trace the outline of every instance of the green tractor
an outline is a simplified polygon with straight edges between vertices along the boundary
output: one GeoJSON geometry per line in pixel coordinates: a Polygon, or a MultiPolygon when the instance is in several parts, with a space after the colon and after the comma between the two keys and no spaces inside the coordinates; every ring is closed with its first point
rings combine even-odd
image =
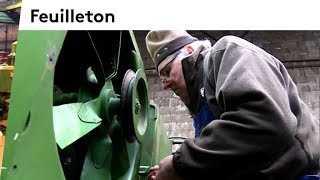
{"type": "Polygon", "coordinates": [[[172,153],[172,143],[168,138],[159,117],[158,107],[150,101],[147,80],[142,59],[132,31],[19,31],[18,36],[19,43],[15,59],[14,75],[11,90],[9,112],[1,175],[1,180],[47,179],[52,180],[72,179],[109,180],[128,180],[147,179],[148,171],[151,166],[158,164],[159,160],[172,153]]]}

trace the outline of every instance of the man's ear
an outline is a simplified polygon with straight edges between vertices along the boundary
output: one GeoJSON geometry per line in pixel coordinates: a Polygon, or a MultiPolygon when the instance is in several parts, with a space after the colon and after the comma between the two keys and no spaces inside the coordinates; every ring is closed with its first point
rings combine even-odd
{"type": "Polygon", "coordinates": [[[190,54],[194,52],[194,48],[193,50],[192,46],[188,45],[185,47],[189,55],[190,54]]]}

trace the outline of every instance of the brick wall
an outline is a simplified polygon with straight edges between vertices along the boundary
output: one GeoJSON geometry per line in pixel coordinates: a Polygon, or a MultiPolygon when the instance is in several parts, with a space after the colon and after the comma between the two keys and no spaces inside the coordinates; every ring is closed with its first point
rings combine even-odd
{"type": "Polygon", "coordinates": [[[303,100],[308,106],[311,111],[312,114],[319,120],[320,120],[320,107],[319,103],[320,101],[320,67],[306,67],[302,68],[288,68],[288,72],[289,72],[292,78],[297,85],[298,90],[300,96],[303,100]]]}
{"type": "Polygon", "coordinates": [[[11,52],[12,43],[17,40],[18,25],[14,24],[1,24],[0,22],[0,51],[4,51],[8,53],[12,53],[11,52]]]}
{"type": "Polygon", "coordinates": [[[173,92],[169,90],[163,90],[161,85],[161,81],[156,73],[148,73],[147,78],[149,86],[150,95],[153,102],[159,106],[160,116],[163,121],[169,137],[177,136],[182,137],[194,137],[194,130],[192,125],[192,121],[189,114],[188,115],[188,110],[181,100],[173,96],[173,92]]]}
{"type": "MultiPolygon", "coordinates": [[[[189,33],[201,39],[205,38],[211,40],[213,44],[218,39],[224,35],[229,34],[235,35],[244,38],[272,54],[284,63],[287,68],[289,73],[294,81],[297,85],[300,95],[303,100],[308,106],[317,119],[320,119],[320,104],[319,106],[320,98],[320,47],[320,31],[189,31],[189,33]]],[[[152,61],[145,47],[145,36],[148,31],[135,31],[136,38],[144,63],[146,69],[151,99],[159,106],[160,111],[160,115],[163,121],[169,137],[173,136],[194,137],[194,132],[192,124],[192,120],[188,114],[188,111],[182,102],[174,96],[172,92],[163,90],[160,79],[159,79],[152,61]]]]}

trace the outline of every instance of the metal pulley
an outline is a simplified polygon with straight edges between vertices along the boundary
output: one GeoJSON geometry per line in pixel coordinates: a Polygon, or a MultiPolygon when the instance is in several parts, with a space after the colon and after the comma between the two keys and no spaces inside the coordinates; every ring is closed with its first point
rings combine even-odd
{"type": "Polygon", "coordinates": [[[139,69],[136,73],[130,69],[125,74],[122,82],[121,91],[121,125],[124,129],[124,133],[128,141],[132,141],[136,138],[141,144],[144,140],[148,124],[149,107],[149,101],[146,76],[143,70],[139,69]]]}

